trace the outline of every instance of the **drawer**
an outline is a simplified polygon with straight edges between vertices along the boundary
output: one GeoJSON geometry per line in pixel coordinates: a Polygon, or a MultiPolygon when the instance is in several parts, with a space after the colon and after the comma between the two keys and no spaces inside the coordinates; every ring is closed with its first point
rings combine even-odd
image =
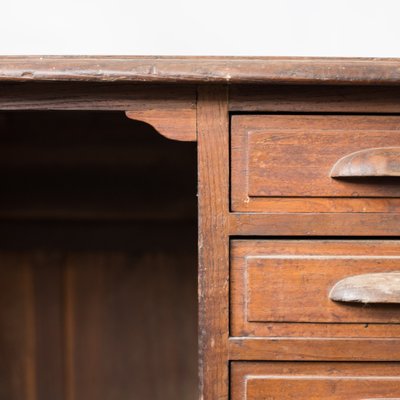
{"type": "Polygon", "coordinates": [[[231,367],[231,400],[258,400],[262,399],[275,400],[363,400],[381,399],[400,400],[400,365],[396,363],[346,363],[332,362],[328,363],[314,362],[276,362],[272,363],[262,362],[232,362],[231,367]]]}
{"type": "Polygon", "coordinates": [[[394,240],[232,240],[231,245],[231,300],[231,335],[236,336],[295,336],[318,337],[340,336],[349,337],[400,337],[400,290],[400,241],[394,240]]]}
{"type": "Polygon", "coordinates": [[[232,196],[231,207],[233,211],[272,212],[396,212],[400,210],[400,116],[297,115],[233,115],[231,122],[231,178],[232,196]]]}

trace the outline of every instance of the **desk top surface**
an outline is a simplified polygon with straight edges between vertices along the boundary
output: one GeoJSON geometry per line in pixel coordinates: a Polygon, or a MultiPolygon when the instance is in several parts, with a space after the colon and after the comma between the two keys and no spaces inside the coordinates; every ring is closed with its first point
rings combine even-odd
{"type": "Polygon", "coordinates": [[[41,81],[65,81],[155,83],[176,83],[199,84],[214,83],[225,84],[229,83],[242,84],[335,84],[358,85],[400,85],[400,59],[354,58],[293,58],[271,57],[164,57],[94,56],[90,57],[76,56],[2,56],[0,60],[0,81],[6,82],[41,81]]]}

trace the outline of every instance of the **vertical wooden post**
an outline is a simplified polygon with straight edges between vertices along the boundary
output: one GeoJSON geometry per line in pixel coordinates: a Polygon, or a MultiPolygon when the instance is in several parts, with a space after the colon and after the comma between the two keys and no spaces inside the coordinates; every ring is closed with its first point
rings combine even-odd
{"type": "Polygon", "coordinates": [[[200,400],[227,400],[229,391],[228,340],[229,330],[229,248],[228,225],[229,203],[229,121],[227,91],[227,86],[201,86],[198,92],[197,124],[198,146],[199,244],[199,336],[200,360],[200,400]]]}

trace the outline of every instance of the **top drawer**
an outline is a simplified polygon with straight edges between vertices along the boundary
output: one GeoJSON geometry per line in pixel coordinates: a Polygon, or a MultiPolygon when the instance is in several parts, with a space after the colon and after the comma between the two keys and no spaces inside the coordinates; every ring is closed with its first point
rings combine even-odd
{"type": "Polygon", "coordinates": [[[294,212],[400,212],[400,116],[296,115],[254,115],[252,116],[232,116],[231,134],[231,163],[232,211],[294,212]]]}

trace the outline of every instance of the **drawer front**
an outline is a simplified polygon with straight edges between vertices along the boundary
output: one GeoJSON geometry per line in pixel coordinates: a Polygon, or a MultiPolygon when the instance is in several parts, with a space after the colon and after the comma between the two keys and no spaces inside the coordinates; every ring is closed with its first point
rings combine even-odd
{"type": "Polygon", "coordinates": [[[398,337],[400,324],[400,304],[396,304],[400,295],[400,285],[394,281],[400,277],[400,241],[386,240],[375,241],[295,240],[236,240],[231,242],[231,331],[234,336],[248,335],[253,336],[295,335],[306,336],[353,336],[357,337],[390,336],[398,337]],[[394,297],[387,299],[389,285],[394,297]],[[388,282],[382,281],[381,277],[390,277],[388,282]],[[360,281],[366,283],[360,292],[360,281]],[[388,300],[390,304],[381,304],[388,300]]]}
{"type": "Polygon", "coordinates": [[[383,399],[400,400],[400,365],[396,363],[370,363],[366,364],[358,363],[341,363],[299,362],[295,363],[287,362],[254,362],[246,363],[234,362],[231,366],[231,400],[258,400],[262,399],[277,400],[362,400],[383,399]]]}
{"type": "Polygon", "coordinates": [[[232,211],[309,212],[391,212],[400,210],[400,116],[317,116],[295,115],[259,115],[257,116],[233,116],[231,125],[232,189],[232,211]]]}

